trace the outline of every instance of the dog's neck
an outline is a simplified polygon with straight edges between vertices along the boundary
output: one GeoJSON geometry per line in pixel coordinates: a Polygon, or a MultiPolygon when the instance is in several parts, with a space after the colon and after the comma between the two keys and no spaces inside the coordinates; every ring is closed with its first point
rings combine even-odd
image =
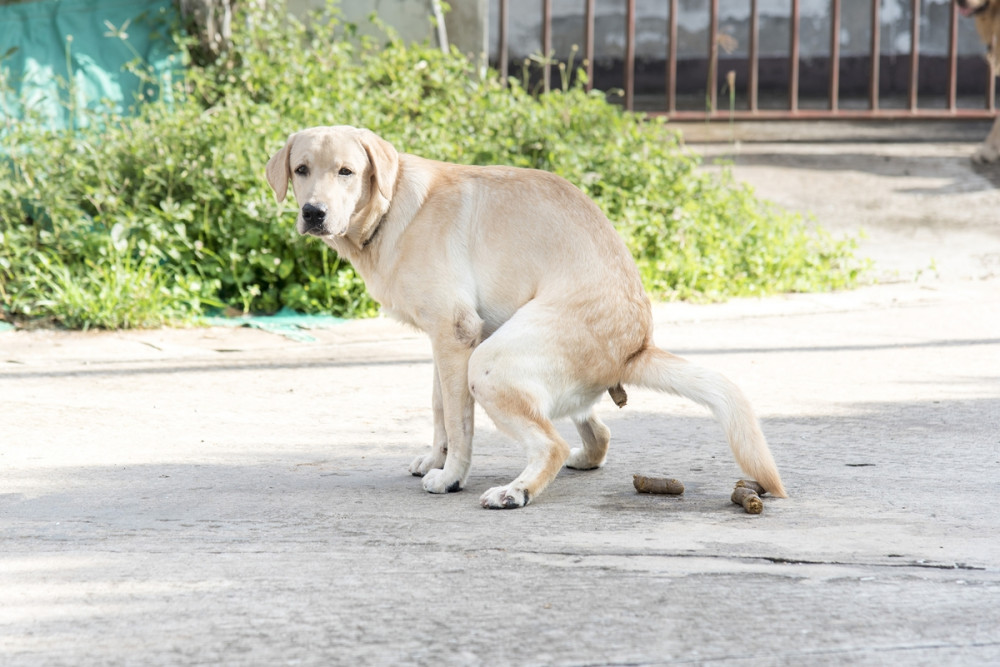
{"type": "Polygon", "coordinates": [[[375,239],[381,229],[389,213],[388,209],[379,219],[375,224],[373,228],[365,240],[362,241],[361,246],[362,250],[366,249],[375,239]]]}
{"type": "Polygon", "coordinates": [[[370,245],[376,240],[390,213],[391,204],[380,214],[368,214],[366,222],[362,223],[359,232],[355,235],[349,234],[343,237],[329,237],[324,239],[330,247],[345,257],[353,264],[357,266],[357,262],[368,254],[370,245]]]}

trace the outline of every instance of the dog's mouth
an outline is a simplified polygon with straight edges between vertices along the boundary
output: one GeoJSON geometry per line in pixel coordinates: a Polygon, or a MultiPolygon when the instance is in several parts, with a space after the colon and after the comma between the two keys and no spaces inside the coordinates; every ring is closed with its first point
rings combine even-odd
{"type": "Polygon", "coordinates": [[[341,237],[346,235],[347,231],[346,227],[342,229],[332,229],[328,221],[317,222],[308,220],[300,217],[296,228],[300,235],[316,237],[317,238],[328,238],[341,237]]]}
{"type": "Polygon", "coordinates": [[[321,237],[329,235],[329,233],[322,224],[311,224],[313,225],[303,226],[300,232],[303,235],[307,235],[317,237],[321,237]]]}

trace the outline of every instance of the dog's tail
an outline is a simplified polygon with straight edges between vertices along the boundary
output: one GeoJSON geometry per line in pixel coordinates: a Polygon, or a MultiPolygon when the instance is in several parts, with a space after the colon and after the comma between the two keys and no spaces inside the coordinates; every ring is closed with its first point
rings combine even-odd
{"type": "Polygon", "coordinates": [[[747,399],[737,386],[721,374],[693,364],[656,347],[648,347],[629,361],[623,382],[680,395],[708,407],[724,429],[734,456],[741,468],[774,496],[787,497],[775,463],[757,419],[747,399]]]}

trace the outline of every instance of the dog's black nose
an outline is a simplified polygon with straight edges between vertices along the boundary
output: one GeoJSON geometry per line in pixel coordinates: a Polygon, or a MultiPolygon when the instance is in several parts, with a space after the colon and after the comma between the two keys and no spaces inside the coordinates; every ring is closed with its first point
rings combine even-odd
{"type": "Polygon", "coordinates": [[[325,219],[327,208],[325,204],[320,203],[319,205],[305,204],[302,208],[301,213],[303,220],[306,224],[307,230],[323,226],[325,219]]]}

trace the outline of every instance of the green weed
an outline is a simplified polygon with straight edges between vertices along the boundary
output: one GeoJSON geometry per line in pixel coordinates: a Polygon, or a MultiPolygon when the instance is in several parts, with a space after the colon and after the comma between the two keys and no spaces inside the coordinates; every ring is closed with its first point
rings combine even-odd
{"type": "Polygon", "coordinates": [[[35,255],[26,262],[19,290],[11,299],[12,308],[26,316],[34,317],[33,323],[57,322],[64,327],[86,330],[92,328],[118,329],[159,327],[169,322],[183,322],[189,317],[184,297],[169,286],[163,270],[136,259],[132,254],[112,251],[107,257],[84,260],[82,265],[67,266],[58,256],[46,252],[35,255]]]}

